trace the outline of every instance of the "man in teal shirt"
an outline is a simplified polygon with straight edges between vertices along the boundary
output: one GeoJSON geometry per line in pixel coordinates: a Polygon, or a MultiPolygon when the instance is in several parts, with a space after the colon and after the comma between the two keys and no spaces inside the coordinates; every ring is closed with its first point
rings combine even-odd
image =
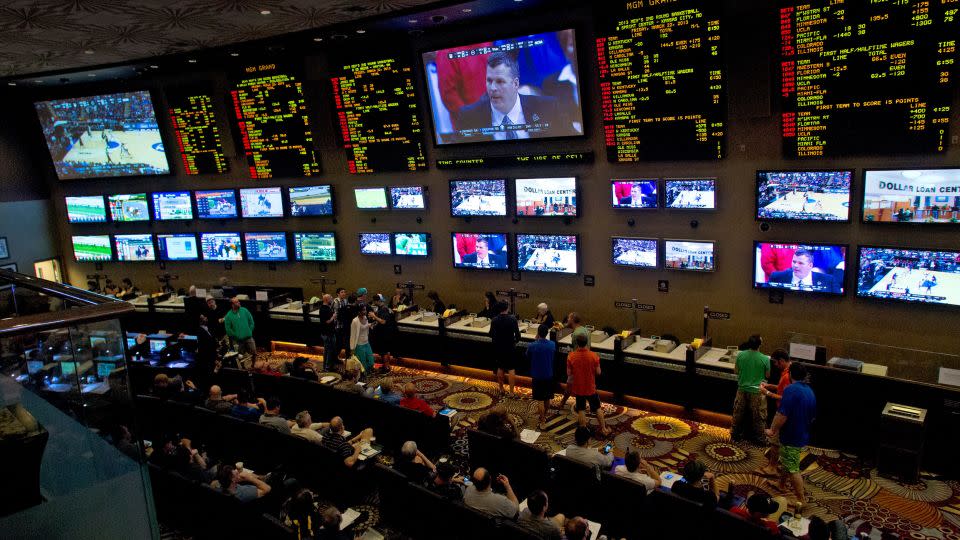
{"type": "Polygon", "coordinates": [[[767,408],[764,396],[760,392],[761,383],[770,376],[770,358],[758,351],[762,341],[762,337],[756,334],[749,337],[745,345],[746,349],[738,354],[735,365],[735,372],[738,378],[738,388],[733,408],[731,432],[731,440],[736,441],[746,440],[765,446],[764,431],[766,427],[767,408]]]}
{"type": "Polygon", "coordinates": [[[240,354],[249,353],[255,360],[256,356],[256,345],[253,338],[254,322],[252,315],[247,308],[241,306],[238,298],[234,296],[231,300],[231,309],[224,317],[225,332],[240,354]]]}

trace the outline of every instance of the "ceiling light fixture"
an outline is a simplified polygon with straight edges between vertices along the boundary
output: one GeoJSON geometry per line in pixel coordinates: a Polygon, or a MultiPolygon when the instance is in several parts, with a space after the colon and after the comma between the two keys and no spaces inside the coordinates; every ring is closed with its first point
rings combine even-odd
{"type": "Polygon", "coordinates": [[[472,11],[472,9],[470,8],[463,8],[461,11],[464,13],[471,13],[472,11]]]}
{"type": "Polygon", "coordinates": [[[7,82],[8,86],[15,86],[18,84],[15,82],[7,82]]]}
{"type": "Polygon", "coordinates": [[[357,29],[356,32],[358,34],[365,34],[366,32],[366,30],[362,29],[357,29]]]}
{"type": "Polygon", "coordinates": [[[157,69],[160,67],[157,65],[150,65],[149,67],[152,69],[157,69]]]}
{"type": "Polygon", "coordinates": [[[34,82],[38,84],[41,84],[45,81],[37,79],[39,80],[34,80],[34,82]]]}
{"type": "Polygon", "coordinates": [[[407,21],[411,24],[416,24],[418,22],[417,19],[411,19],[407,21]]]}
{"type": "Polygon", "coordinates": [[[237,52],[232,52],[231,51],[230,56],[234,57],[238,57],[239,55],[239,53],[237,52]]]}
{"type": "Polygon", "coordinates": [[[260,11],[260,14],[266,16],[271,14],[271,11],[266,9],[260,11]]]}
{"type": "Polygon", "coordinates": [[[188,63],[197,63],[197,60],[195,59],[187,59],[188,63]]]}
{"type": "Polygon", "coordinates": [[[96,74],[94,73],[90,73],[86,76],[91,77],[96,77],[96,74]]]}
{"type": "Polygon", "coordinates": [[[85,53],[83,54],[91,55],[95,53],[95,51],[90,49],[89,49],[82,51],[85,53]]]}
{"type": "Polygon", "coordinates": [[[315,37],[314,36],[313,41],[318,42],[322,42],[323,40],[323,38],[321,37],[315,37]]]}

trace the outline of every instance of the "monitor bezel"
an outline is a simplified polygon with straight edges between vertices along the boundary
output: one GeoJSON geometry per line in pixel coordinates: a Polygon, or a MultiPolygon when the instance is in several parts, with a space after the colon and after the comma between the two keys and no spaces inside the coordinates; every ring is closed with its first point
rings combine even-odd
{"type": "Polygon", "coordinates": [[[433,253],[432,234],[428,232],[406,231],[400,231],[398,232],[391,232],[390,235],[391,251],[394,256],[401,257],[405,257],[423,260],[429,258],[433,253]],[[396,251],[396,241],[397,235],[415,235],[426,235],[427,251],[426,255],[401,254],[396,251]]]}
{"type": "Polygon", "coordinates": [[[334,184],[312,184],[314,185],[296,186],[286,186],[283,190],[285,199],[284,201],[286,206],[285,211],[286,215],[292,218],[300,219],[305,218],[325,218],[334,217],[336,213],[334,189],[334,184]],[[292,211],[292,190],[302,188],[325,187],[329,187],[331,211],[329,214],[305,215],[294,215],[292,211]]]}
{"type": "Polygon", "coordinates": [[[275,186],[257,186],[245,188],[239,188],[237,195],[238,215],[243,219],[282,219],[287,217],[286,208],[288,201],[284,196],[284,187],[277,185],[275,186]],[[281,215],[257,216],[248,216],[243,213],[243,191],[258,190],[259,189],[277,189],[279,192],[281,200],[281,215]]]}
{"type": "Polygon", "coordinates": [[[867,244],[857,244],[857,256],[855,280],[856,288],[854,292],[854,296],[859,299],[863,299],[870,302],[889,303],[899,305],[926,306],[934,306],[947,309],[953,311],[960,309],[960,305],[956,304],[942,303],[929,303],[898,299],[894,298],[882,298],[861,294],[859,287],[859,275],[860,277],[862,259],[861,254],[863,248],[884,249],[901,249],[925,251],[938,252],[948,252],[960,255],[960,250],[931,248],[925,248],[868,244],[867,244]]]}
{"type": "Polygon", "coordinates": [[[244,231],[242,234],[242,238],[244,249],[244,260],[250,262],[264,262],[268,263],[285,262],[290,262],[290,243],[288,235],[286,231],[244,231]],[[247,236],[252,234],[267,234],[278,235],[283,237],[286,253],[286,258],[280,259],[270,259],[252,258],[246,245],[247,243],[247,236]]]}
{"type": "Polygon", "coordinates": [[[427,211],[429,207],[428,197],[429,189],[428,185],[395,185],[391,186],[386,186],[387,192],[387,201],[390,208],[392,210],[403,212],[427,211]],[[421,188],[424,206],[421,208],[406,208],[394,206],[392,195],[392,190],[395,188],[408,188],[411,187],[417,187],[421,188]]]}
{"type": "Polygon", "coordinates": [[[157,261],[168,262],[195,262],[201,260],[201,250],[197,233],[158,233],[154,235],[157,249],[157,261]],[[162,251],[158,248],[161,244],[161,237],[193,237],[195,244],[197,247],[197,254],[196,258],[187,258],[189,259],[162,257],[162,251]]]}
{"type": "Polygon", "coordinates": [[[217,232],[203,232],[199,233],[198,242],[198,251],[200,256],[200,260],[205,262],[226,263],[233,263],[246,261],[246,250],[245,241],[242,233],[238,231],[219,231],[217,232]],[[207,258],[203,249],[203,238],[208,235],[235,235],[238,237],[241,248],[241,257],[238,259],[229,259],[207,258]]]}
{"type": "Polygon", "coordinates": [[[115,261],[123,263],[150,263],[159,261],[159,254],[156,243],[156,235],[152,233],[127,233],[123,234],[117,234],[111,235],[111,249],[115,261]],[[125,260],[121,260],[119,256],[119,250],[117,244],[117,238],[124,237],[141,237],[145,236],[149,237],[153,247],[154,258],[147,260],[135,259],[125,260]]]}
{"type": "Polygon", "coordinates": [[[386,234],[388,238],[388,242],[390,251],[389,253],[380,253],[364,252],[361,246],[359,253],[364,256],[378,256],[382,257],[387,256],[393,256],[393,240],[392,233],[388,232],[358,232],[358,241],[363,238],[364,235],[375,234],[379,235],[382,234],[386,234]]]}
{"type": "Polygon", "coordinates": [[[73,225],[78,225],[99,224],[111,222],[112,218],[108,202],[103,194],[99,195],[66,195],[63,197],[67,218],[67,223],[73,225]],[[104,215],[104,219],[101,221],[73,221],[70,219],[68,199],[88,198],[93,199],[97,197],[100,198],[103,205],[104,215]]]}
{"type": "Polygon", "coordinates": [[[151,215],[153,221],[179,222],[190,221],[196,218],[196,214],[194,202],[194,195],[192,191],[186,190],[178,190],[174,191],[164,191],[150,192],[149,196],[151,215]],[[156,196],[163,194],[186,194],[189,201],[191,216],[188,218],[163,218],[158,216],[159,209],[158,209],[156,196]]]}
{"type": "Polygon", "coordinates": [[[241,212],[239,195],[236,188],[228,188],[224,189],[194,190],[193,194],[194,210],[195,219],[201,220],[220,221],[232,219],[241,219],[241,212]],[[201,216],[199,212],[199,200],[198,193],[205,193],[224,192],[226,191],[233,192],[233,196],[235,205],[235,214],[232,216],[201,216]]]}

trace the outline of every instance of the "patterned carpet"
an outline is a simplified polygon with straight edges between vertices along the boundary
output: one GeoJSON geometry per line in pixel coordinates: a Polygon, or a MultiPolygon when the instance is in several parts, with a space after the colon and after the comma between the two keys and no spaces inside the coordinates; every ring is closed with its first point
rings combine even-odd
{"type": "MultiPolygon", "coordinates": [[[[926,474],[919,484],[909,485],[882,478],[855,456],[830,450],[810,447],[803,453],[801,464],[809,502],[803,506],[802,514],[807,517],[818,515],[827,520],[840,518],[848,525],[851,535],[865,533],[872,539],[941,539],[960,540],[960,482],[933,479],[926,474]]],[[[795,500],[792,493],[779,490],[775,476],[760,472],[766,461],[762,448],[740,442],[731,442],[728,429],[606,403],[604,407],[607,425],[614,431],[606,440],[591,439],[591,446],[601,447],[612,440],[615,454],[621,455],[627,447],[634,447],[658,470],[680,470],[688,460],[698,459],[717,475],[722,490],[731,482],[740,496],[752,491],[795,500]]],[[[519,398],[496,396],[496,384],[492,382],[395,366],[389,375],[398,384],[413,381],[423,398],[436,408],[450,407],[459,411],[454,420],[453,449],[461,458],[468,454],[466,432],[484,412],[499,407],[507,412],[517,425],[535,430],[537,421],[536,402],[530,398],[530,389],[518,387],[519,398]]],[[[573,441],[577,418],[569,408],[562,411],[551,411],[544,429],[535,444],[551,453],[564,448],[573,441]]],[[[298,355],[292,353],[270,352],[273,363],[279,364],[298,355]]],[[[382,376],[371,376],[368,384],[377,384],[382,376]]],[[[592,426],[596,427],[596,418],[588,416],[592,426]]]]}

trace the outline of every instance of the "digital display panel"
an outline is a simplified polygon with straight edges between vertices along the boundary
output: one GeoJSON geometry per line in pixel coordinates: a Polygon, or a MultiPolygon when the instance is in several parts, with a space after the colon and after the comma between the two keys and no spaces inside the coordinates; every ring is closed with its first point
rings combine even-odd
{"type": "Polygon", "coordinates": [[[128,235],[114,235],[114,243],[118,261],[152,261],[156,260],[156,254],[152,234],[130,234],[128,235]]]}
{"type": "Polygon", "coordinates": [[[581,136],[584,132],[580,100],[581,92],[575,33],[572,28],[473,44],[424,53],[423,60],[433,119],[436,145],[493,141],[511,141],[538,138],[581,136]]]}
{"type": "Polygon", "coordinates": [[[289,187],[288,189],[290,213],[291,217],[314,216],[329,216],[333,215],[332,191],[332,186],[328,185],[319,185],[317,186],[289,187]]]}
{"type": "Polygon", "coordinates": [[[864,246],[860,246],[857,288],[857,296],[914,303],[960,306],[960,252],[951,250],[937,250],[864,246]]]}
{"type": "Polygon", "coordinates": [[[612,205],[614,209],[654,209],[659,206],[658,189],[658,181],[655,179],[645,179],[643,180],[615,180],[611,181],[611,185],[612,205]]]}
{"type": "Polygon", "coordinates": [[[721,20],[723,3],[697,0],[676,0],[669,2],[625,2],[605,4],[597,22],[596,54],[600,78],[600,97],[604,137],[608,160],[612,162],[637,162],[647,160],[702,160],[724,158],[725,144],[727,100],[721,20]]]}
{"type": "Polygon", "coordinates": [[[283,204],[281,188],[277,187],[265,187],[263,188],[248,188],[239,190],[240,198],[241,215],[245,218],[280,218],[284,216],[283,204]]]}
{"type": "Polygon", "coordinates": [[[787,157],[816,158],[863,154],[881,155],[944,152],[949,142],[948,126],[953,98],[953,66],[957,59],[956,37],[959,29],[956,3],[951,0],[909,0],[860,2],[825,0],[784,0],[779,10],[780,52],[781,127],[784,153],[787,157]]]}
{"type": "Polygon", "coordinates": [[[214,111],[213,98],[209,93],[187,92],[168,89],[166,95],[170,118],[177,141],[180,158],[188,175],[215,174],[227,172],[228,167],[221,136],[214,111]]]}
{"type": "Polygon", "coordinates": [[[392,253],[391,248],[391,238],[389,233],[360,233],[359,237],[360,249],[361,254],[374,255],[389,255],[392,253]]]}
{"type": "Polygon", "coordinates": [[[196,261],[199,257],[197,238],[196,234],[157,234],[157,243],[159,260],[164,261],[196,261]]]}
{"type": "Polygon", "coordinates": [[[839,245],[754,242],[754,288],[780,288],[794,291],[840,295],[844,294],[844,279],[847,246],[839,245]]]}
{"type": "Polygon", "coordinates": [[[960,169],[903,169],[901,170],[866,170],[864,176],[863,221],[873,223],[944,223],[955,224],[960,222],[960,169]]]}
{"type": "Polygon", "coordinates": [[[130,92],[37,102],[35,106],[56,172],[60,180],[90,178],[168,174],[170,171],[149,91],[130,92]]]}
{"type": "Polygon", "coordinates": [[[666,179],[664,183],[665,207],[671,209],[711,210],[716,209],[715,193],[716,189],[716,180],[711,178],[702,179],[666,179]]]}
{"type": "Polygon", "coordinates": [[[524,271],[574,274],[578,273],[578,254],[577,250],[578,238],[574,235],[554,235],[516,234],[517,271],[524,271]]]}
{"type": "Polygon", "coordinates": [[[619,237],[612,237],[612,261],[614,265],[638,268],[657,268],[659,259],[658,248],[659,243],[657,239],[643,238],[619,237]]]}
{"type": "Polygon", "coordinates": [[[250,177],[254,179],[265,179],[277,177],[310,177],[320,174],[320,166],[314,147],[315,141],[303,93],[302,83],[291,73],[285,71],[275,63],[266,62],[244,68],[242,77],[231,92],[242,149],[246,158],[250,177]]]}
{"type": "Polygon", "coordinates": [[[120,194],[107,196],[112,220],[118,222],[150,221],[147,193],[136,193],[134,194],[120,194]]]}
{"type": "Polygon", "coordinates": [[[422,210],[426,208],[425,191],[424,186],[393,186],[389,188],[392,209],[400,210],[422,210]]]}
{"type": "Polygon", "coordinates": [[[506,216],[506,179],[484,179],[482,180],[450,180],[451,215],[456,216],[506,216]]]}
{"type": "Polygon", "coordinates": [[[154,219],[159,220],[188,220],[193,219],[193,212],[190,192],[186,191],[179,191],[177,192],[156,192],[152,194],[153,204],[154,219]]]}
{"type": "Polygon", "coordinates": [[[104,262],[113,260],[110,239],[108,235],[82,235],[80,236],[72,236],[72,244],[76,262],[104,262]]]}
{"type": "Polygon", "coordinates": [[[201,219],[223,219],[236,218],[238,215],[238,206],[235,190],[210,190],[196,191],[195,196],[197,208],[197,216],[201,219]]]}
{"type": "Polygon", "coordinates": [[[430,241],[431,235],[428,233],[392,233],[392,242],[395,255],[402,256],[427,257],[430,251],[430,241]]]}
{"type": "Polygon", "coordinates": [[[295,232],[294,236],[295,258],[300,261],[336,261],[337,257],[336,242],[334,233],[330,232],[313,232],[305,233],[295,232]]]}
{"type": "Polygon", "coordinates": [[[852,171],[758,171],[756,199],[757,219],[771,220],[816,221],[850,221],[850,196],[852,171]]]}
{"type": "Polygon", "coordinates": [[[665,268],[672,270],[711,272],[716,269],[715,254],[715,242],[670,240],[664,240],[664,252],[665,268]]]}
{"type": "Polygon", "coordinates": [[[467,268],[505,270],[509,268],[508,238],[506,233],[452,233],[453,265],[457,268],[467,268]]]}
{"type": "Polygon", "coordinates": [[[65,197],[66,208],[67,210],[68,222],[73,224],[84,223],[101,223],[107,221],[106,208],[104,198],[101,194],[97,196],[71,196],[65,197]]]}
{"type": "Polygon", "coordinates": [[[388,208],[388,204],[386,190],[384,187],[377,187],[373,188],[355,188],[354,193],[357,208],[363,210],[379,210],[388,208]]]}
{"type": "Polygon", "coordinates": [[[377,60],[346,65],[331,78],[335,108],[339,125],[340,141],[347,154],[348,171],[352,173],[371,173],[387,171],[414,171],[427,169],[423,146],[423,130],[417,106],[412,67],[400,65],[394,57],[377,60]]]}
{"type": "Polygon", "coordinates": [[[243,250],[241,240],[239,233],[229,232],[227,233],[201,233],[200,241],[202,256],[204,260],[213,261],[239,261],[243,260],[243,250]]]}
{"type": "Polygon", "coordinates": [[[246,252],[248,261],[284,261],[288,260],[287,244],[286,234],[282,232],[249,232],[244,234],[246,252]]]}
{"type": "Polygon", "coordinates": [[[544,178],[516,179],[515,186],[516,216],[546,217],[555,216],[574,216],[578,215],[576,178],[572,177],[564,178],[544,178]]]}

